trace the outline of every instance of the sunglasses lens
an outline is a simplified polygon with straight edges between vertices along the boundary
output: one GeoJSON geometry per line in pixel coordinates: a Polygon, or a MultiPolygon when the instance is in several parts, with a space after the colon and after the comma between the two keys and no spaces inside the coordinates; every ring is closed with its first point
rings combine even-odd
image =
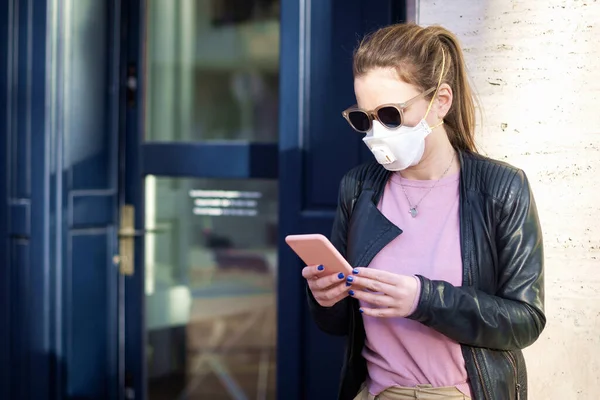
{"type": "Polygon", "coordinates": [[[365,112],[359,111],[352,111],[348,113],[348,119],[352,127],[356,130],[360,132],[367,132],[370,128],[370,121],[368,116],[365,112]]]}
{"type": "Polygon", "coordinates": [[[380,122],[388,128],[394,129],[399,127],[402,123],[402,117],[400,112],[397,108],[389,106],[390,107],[384,107],[378,110],[377,115],[380,122]]]}

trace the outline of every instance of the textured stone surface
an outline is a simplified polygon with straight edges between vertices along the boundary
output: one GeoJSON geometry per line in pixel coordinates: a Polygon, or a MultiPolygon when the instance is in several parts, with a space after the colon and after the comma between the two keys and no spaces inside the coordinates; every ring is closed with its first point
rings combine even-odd
{"type": "Polygon", "coordinates": [[[600,210],[600,110],[598,106],[600,89],[600,1],[529,0],[525,1],[496,0],[482,1],[466,0],[444,1],[421,0],[418,22],[423,25],[440,24],[455,32],[461,40],[474,86],[480,98],[484,115],[478,134],[478,142],[484,153],[523,168],[530,179],[536,198],[544,232],[546,255],[546,302],[548,325],[541,338],[526,351],[529,372],[530,400],[600,399],[600,210]]]}

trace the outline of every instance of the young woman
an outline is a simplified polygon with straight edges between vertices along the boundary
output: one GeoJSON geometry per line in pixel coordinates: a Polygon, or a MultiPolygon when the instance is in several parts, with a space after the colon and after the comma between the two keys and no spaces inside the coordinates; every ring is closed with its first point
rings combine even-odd
{"type": "Polygon", "coordinates": [[[360,166],[348,172],[341,182],[338,209],[330,240],[355,269],[350,276],[330,274],[324,266],[307,266],[302,272],[307,281],[310,309],[317,324],[326,333],[349,336],[339,399],[455,399],[510,400],[527,398],[526,368],[521,350],[535,341],[545,327],[542,235],[534,201],[525,173],[513,166],[478,155],[474,142],[475,116],[473,97],[467,78],[463,56],[457,38],[444,28],[433,26],[425,28],[410,23],[386,27],[363,39],[354,55],[354,85],[357,105],[342,112],[352,128],[361,133],[377,162],[360,166]]]}

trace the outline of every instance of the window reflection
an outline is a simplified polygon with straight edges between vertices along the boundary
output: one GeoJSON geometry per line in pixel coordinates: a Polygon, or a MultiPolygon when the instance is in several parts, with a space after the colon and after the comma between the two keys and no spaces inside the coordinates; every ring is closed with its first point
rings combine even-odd
{"type": "Polygon", "coordinates": [[[229,180],[148,177],[146,181],[146,226],[152,233],[146,234],[145,249],[146,305],[146,328],[148,339],[149,398],[153,400],[180,399],[221,399],[240,398],[239,392],[249,399],[275,399],[277,232],[277,182],[262,180],[229,180]]]}
{"type": "Polygon", "coordinates": [[[276,142],[278,135],[279,50],[279,0],[148,0],[148,31],[145,72],[147,93],[146,110],[146,140],[154,141],[242,140],[257,142],[276,142]]]}
{"type": "Polygon", "coordinates": [[[218,26],[230,24],[237,24],[251,21],[262,20],[275,20],[279,18],[279,0],[260,0],[256,1],[240,0],[210,0],[211,8],[211,21],[214,26],[218,26]]]}

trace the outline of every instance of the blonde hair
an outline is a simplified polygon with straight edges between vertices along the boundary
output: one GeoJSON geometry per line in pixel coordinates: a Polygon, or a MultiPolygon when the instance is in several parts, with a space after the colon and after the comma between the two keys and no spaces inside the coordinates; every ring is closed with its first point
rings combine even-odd
{"type": "Polygon", "coordinates": [[[463,54],[458,40],[454,34],[440,26],[421,27],[412,23],[387,26],[365,37],[354,52],[353,71],[355,77],[360,77],[374,68],[395,68],[400,79],[419,88],[423,91],[437,86],[441,74],[443,73],[441,82],[449,85],[453,93],[453,104],[444,119],[450,141],[454,148],[472,152],[477,152],[474,136],[476,120],[475,113],[475,98],[467,77],[463,54]],[[442,72],[442,60],[444,56],[446,66],[442,72]]]}

